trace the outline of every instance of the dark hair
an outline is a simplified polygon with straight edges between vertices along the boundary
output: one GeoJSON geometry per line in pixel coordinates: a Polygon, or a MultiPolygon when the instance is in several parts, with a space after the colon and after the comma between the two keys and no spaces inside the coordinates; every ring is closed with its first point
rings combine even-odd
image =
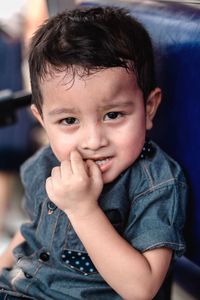
{"type": "Polygon", "coordinates": [[[92,8],[82,8],[64,12],[47,20],[36,32],[32,39],[30,47],[29,63],[32,91],[32,98],[40,113],[42,114],[42,97],[40,89],[40,84],[47,74],[51,74],[65,70],[67,71],[71,70],[74,77],[78,74],[82,76],[91,74],[105,68],[116,67],[123,67],[134,72],[137,78],[138,84],[142,91],[145,101],[151,90],[155,88],[154,63],[152,47],[150,37],[142,25],[132,17],[128,11],[122,8],[106,7],[94,7],[92,8]],[[81,75],[79,66],[81,68],[81,75]]]}

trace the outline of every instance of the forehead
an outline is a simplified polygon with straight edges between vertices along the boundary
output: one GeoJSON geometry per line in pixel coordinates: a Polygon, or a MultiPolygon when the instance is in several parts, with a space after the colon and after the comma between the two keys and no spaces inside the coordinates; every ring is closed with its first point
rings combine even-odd
{"type": "Polygon", "coordinates": [[[55,100],[67,96],[68,99],[73,99],[78,97],[80,99],[83,97],[90,97],[102,99],[111,99],[115,98],[119,95],[134,94],[140,91],[137,82],[136,78],[134,73],[130,71],[120,67],[110,68],[98,70],[89,74],[85,72],[82,68],[77,68],[73,70],[64,70],[59,72],[51,71],[45,76],[41,82],[41,90],[44,103],[50,99],[55,100]]]}

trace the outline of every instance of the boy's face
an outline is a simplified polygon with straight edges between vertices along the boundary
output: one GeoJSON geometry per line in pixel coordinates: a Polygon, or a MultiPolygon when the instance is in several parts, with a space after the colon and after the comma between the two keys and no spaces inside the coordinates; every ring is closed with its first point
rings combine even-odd
{"type": "Polygon", "coordinates": [[[33,113],[37,118],[45,129],[48,136],[51,147],[56,157],[61,161],[69,159],[70,152],[76,148],[82,156],[83,160],[90,159],[96,162],[101,170],[104,183],[111,182],[137,159],[144,145],[145,135],[146,130],[152,127],[152,120],[160,100],[160,90],[156,89],[149,98],[146,109],[145,107],[142,93],[137,84],[136,78],[132,72],[128,72],[122,67],[102,70],[90,76],[81,78],[77,75],[73,83],[71,74],[66,75],[65,72],[58,73],[52,78],[46,78],[41,84],[41,89],[43,98],[42,115],[41,117],[36,108],[33,104],[32,109],[33,113]]]}

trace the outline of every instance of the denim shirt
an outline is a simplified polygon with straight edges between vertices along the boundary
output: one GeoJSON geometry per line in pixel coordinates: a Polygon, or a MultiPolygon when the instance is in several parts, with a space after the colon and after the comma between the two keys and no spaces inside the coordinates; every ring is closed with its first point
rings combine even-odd
{"type": "MultiPolygon", "coordinates": [[[[24,206],[30,217],[30,222],[21,225],[21,232],[26,240],[13,251],[17,262],[11,270],[5,269],[0,279],[0,286],[19,293],[32,296],[37,299],[55,299],[64,300],[68,299],[109,300],[121,299],[104,280],[92,264],[84,246],[74,231],[66,214],[55,206],[48,198],[45,188],[45,182],[53,167],[59,164],[50,147],[45,147],[36,154],[23,165],[21,171],[22,181],[25,188],[25,197],[24,206]],[[87,272],[72,262],[71,251],[76,259],[79,255],[91,263],[87,272]]],[[[105,185],[99,199],[99,205],[115,228],[134,248],[141,252],[161,247],[167,247],[172,249],[175,255],[181,256],[185,249],[183,234],[183,228],[185,220],[187,196],[187,185],[181,169],[177,163],[152,142],[155,149],[154,157],[139,159],[127,169],[112,183],[105,185]]],[[[116,248],[110,251],[117,251],[116,248]]]]}

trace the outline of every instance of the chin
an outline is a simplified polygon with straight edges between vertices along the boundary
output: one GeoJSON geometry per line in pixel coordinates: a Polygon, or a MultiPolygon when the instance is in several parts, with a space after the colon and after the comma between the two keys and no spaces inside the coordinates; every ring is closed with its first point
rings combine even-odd
{"type": "Polygon", "coordinates": [[[107,172],[103,173],[102,174],[103,183],[106,184],[111,183],[115,180],[127,169],[135,162],[135,158],[134,160],[132,160],[128,162],[122,166],[116,170],[112,172],[112,170],[108,170],[107,172]]]}
{"type": "Polygon", "coordinates": [[[118,174],[108,174],[104,173],[103,175],[102,173],[103,183],[106,184],[111,183],[122,173],[118,174]]]}

